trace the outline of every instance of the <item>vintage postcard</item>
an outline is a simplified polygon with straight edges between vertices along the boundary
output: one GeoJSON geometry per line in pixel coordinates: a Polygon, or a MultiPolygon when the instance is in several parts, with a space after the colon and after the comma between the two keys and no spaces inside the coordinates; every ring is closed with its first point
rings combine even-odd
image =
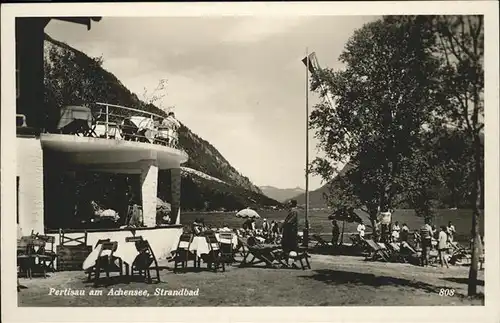
{"type": "Polygon", "coordinates": [[[1,136],[2,318],[3,322],[70,321],[289,321],[498,322],[499,272],[498,159],[498,9],[494,1],[448,2],[242,3],[2,4],[2,132],[1,136]]]}

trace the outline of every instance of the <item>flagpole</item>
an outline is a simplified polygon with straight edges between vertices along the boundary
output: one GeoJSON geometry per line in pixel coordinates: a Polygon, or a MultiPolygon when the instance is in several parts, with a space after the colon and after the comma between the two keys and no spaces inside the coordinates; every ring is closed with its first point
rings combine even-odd
{"type": "Polygon", "coordinates": [[[306,48],[306,62],[305,85],[305,99],[306,121],[306,134],[305,138],[306,142],[306,159],[305,182],[305,227],[303,233],[303,246],[307,248],[309,240],[309,130],[309,81],[309,67],[310,61],[309,57],[308,48],[306,48]]]}

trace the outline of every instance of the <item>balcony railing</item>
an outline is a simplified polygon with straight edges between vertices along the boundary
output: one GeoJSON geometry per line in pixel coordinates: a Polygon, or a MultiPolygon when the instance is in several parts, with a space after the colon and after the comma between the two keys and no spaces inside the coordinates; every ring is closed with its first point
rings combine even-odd
{"type": "Polygon", "coordinates": [[[57,132],[64,134],[71,134],[80,136],[149,143],[173,148],[181,150],[178,144],[178,135],[177,130],[180,126],[179,122],[172,117],[167,117],[141,110],[107,103],[96,103],[85,106],[70,106],[64,107],[61,111],[61,115],[57,127],[57,132]]]}

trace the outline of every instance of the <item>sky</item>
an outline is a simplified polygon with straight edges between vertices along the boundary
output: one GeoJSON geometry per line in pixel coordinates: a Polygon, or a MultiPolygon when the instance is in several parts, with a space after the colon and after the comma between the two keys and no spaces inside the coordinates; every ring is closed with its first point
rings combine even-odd
{"type": "MultiPolygon", "coordinates": [[[[212,144],[241,173],[257,185],[284,188],[305,187],[305,124],[306,120],[305,99],[305,67],[301,61],[307,50],[316,52],[321,67],[343,68],[338,59],[346,42],[355,30],[377,18],[372,16],[295,16],[273,17],[267,16],[213,17],[169,17],[153,18],[105,17],[88,31],[85,26],[52,20],[44,31],[57,40],[62,41],[92,57],[103,56],[103,67],[112,73],[130,90],[142,98],[145,89],[151,93],[162,78],[167,80],[166,95],[159,104],[163,107],[173,106],[177,118],[195,133],[212,144]]],[[[310,134],[310,160],[322,155],[317,150],[313,130],[310,134]]],[[[314,190],[322,185],[321,178],[310,176],[309,189],[314,190]]],[[[310,107],[319,102],[317,93],[309,93],[310,107]]]]}

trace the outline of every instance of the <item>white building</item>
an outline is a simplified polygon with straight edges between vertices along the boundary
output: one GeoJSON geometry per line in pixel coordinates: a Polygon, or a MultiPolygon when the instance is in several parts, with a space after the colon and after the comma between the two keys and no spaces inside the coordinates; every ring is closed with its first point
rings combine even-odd
{"type": "MultiPolygon", "coordinates": [[[[153,129],[134,129],[144,131],[136,137],[118,138],[112,135],[117,131],[116,125],[134,114],[156,120],[164,117],[129,108],[105,104],[100,104],[100,127],[104,126],[104,135],[96,137],[95,132],[85,132],[85,126],[89,126],[87,130],[96,128],[95,111],[86,107],[67,108],[65,117],[69,118],[59,133],[45,133],[43,102],[43,49],[44,27],[50,22],[50,18],[39,18],[23,18],[16,21],[17,116],[18,120],[16,144],[17,148],[17,224],[21,235],[28,235],[34,232],[56,236],[57,245],[60,230],[64,230],[66,237],[87,235],[87,244],[92,246],[100,239],[109,238],[113,240],[132,235],[131,229],[121,228],[97,228],[87,229],[67,227],[51,228],[46,225],[52,217],[73,217],[72,211],[65,214],[55,214],[47,211],[47,203],[54,203],[54,200],[47,201],[47,180],[58,174],[73,176],[82,170],[86,172],[101,172],[117,174],[134,174],[139,176],[140,193],[142,205],[144,227],[133,229],[133,234],[142,236],[150,242],[158,258],[166,257],[174,246],[183,230],[180,224],[180,199],[181,165],[188,160],[187,154],[168,141],[154,140],[156,134],[153,129]],[[156,222],[156,212],[159,170],[171,170],[171,213],[173,220],[171,224],[158,226],[156,222]],[[114,119],[111,123],[110,108],[114,113],[114,119]]],[[[99,22],[100,18],[82,18],[53,18],[89,26],[92,20],[99,22]]]]}

